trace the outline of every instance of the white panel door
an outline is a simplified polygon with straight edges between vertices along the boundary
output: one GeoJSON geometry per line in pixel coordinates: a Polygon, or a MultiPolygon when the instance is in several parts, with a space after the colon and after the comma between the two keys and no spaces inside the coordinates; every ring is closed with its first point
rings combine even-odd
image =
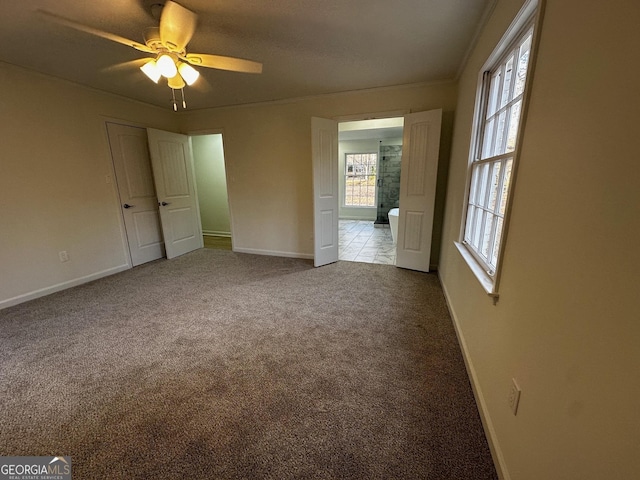
{"type": "Polygon", "coordinates": [[[152,173],[147,140],[147,133],[146,129],[116,124],[107,122],[107,129],[118,189],[132,264],[133,267],[165,256],[163,237],[160,222],[157,199],[152,173]]]}
{"type": "Polygon", "coordinates": [[[399,209],[400,207],[396,259],[396,266],[426,272],[429,271],[432,236],[439,148],[441,127],[442,109],[405,115],[404,126],[399,209]]]}
{"type": "Polygon", "coordinates": [[[314,265],[317,267],[338,261],[338,208],[339,204],[338,187],[338,125],[337,121],[319,118],[312,118],[312,146],[314,213],[314,265]]]}
{"type": "Polygon", "coordinates": [[[203,242],[198,202],[196,192],[192,153],[189,137],[184,135],[147,128],[151,159],[158,201],[167,257],[169,259],[203,247],[203,242]]]}

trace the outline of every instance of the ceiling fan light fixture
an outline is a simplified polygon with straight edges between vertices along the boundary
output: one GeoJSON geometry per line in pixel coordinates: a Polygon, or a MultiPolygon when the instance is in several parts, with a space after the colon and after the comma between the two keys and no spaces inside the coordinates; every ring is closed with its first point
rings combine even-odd
{"type": "Polygon", "coordinates": [[[151,59],[142,66],[141,65],[140,70],[150,79],[155,83],[159,83],[158,82],[161,76],[159,69],[155,60],[151,59]]]}
{"type": "Polygon", "coordinates": [[[124,37],[83,24],[45,10],[35,10],[41,15],[64,26],[133,48],[146,54],[153,55],[154,59],[142,59],[144,65],[140,66],[142,72],[155,83],[159,83],[161,77],[165,77],[172,92],[173,109],[177,111],[177,103],[175,97],[175,90],[181,90],[183,108],[187,108],[184,96],[184,87],[193,85],[199,78],[200,72],[193,67],[212,68],[222,70],[255,74],[262,73],[262,64],[254,61],[233,57],[203,53],[187,53],[187,47],[196,30],[197,14],[172,0],[142,0],[145,5],[159,22],[158,26],[149,28],[144,31],[144,44],[124,37]]]}
{"type": "Polygon", "coordinates": [[[200,73],[190,65],[184,62],[180,62],[178,68],[179,73],[186,83],[187,85],[191,86],[196,82],[199,77],[200,73]]]}
{"type": "Polygon", "coordinates": [[[182,77],[178,74],[177,74],[173,77],[168,79],[168,86],[173,89],[175,90],[177,89],[181,89],[185,87],[185,82],[182,77]]]}
{"type": "Polygon", "coordinates": [[[156,62],[158,68],[162,76],[169,79],[174,77],[177,73],[177,68],[174,59],[169,55],[165,53],[159,56],[156,62]]]}

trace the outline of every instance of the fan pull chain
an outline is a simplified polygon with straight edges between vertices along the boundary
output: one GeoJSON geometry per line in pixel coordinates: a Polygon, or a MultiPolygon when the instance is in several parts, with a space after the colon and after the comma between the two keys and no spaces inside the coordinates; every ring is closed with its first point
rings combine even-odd
{"type": "Polygon", "coordinates": [[[170,89],[172,90],[172,96],[173,108],[177,113],[178,107],[177,109],[177,104],[175,96],[175,91],[174,89],[170,89]]]}
{"type": "Polygon", "coordinates": [[[187,107],[185,99],[184,90],[184,88],[181,88],[182,97],[182,101],[183,109],[186,109],[187,107]]]}

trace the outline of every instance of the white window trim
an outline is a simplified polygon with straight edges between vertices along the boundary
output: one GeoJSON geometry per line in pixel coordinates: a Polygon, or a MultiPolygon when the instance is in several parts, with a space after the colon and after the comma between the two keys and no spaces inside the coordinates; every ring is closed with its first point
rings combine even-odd
{"type": "Polygon", "coordinates": [[[470,147],[465,192],[460,231],[458,241],[454,242],[459,252],[474,274],[487,294],[497,302],[499,295],[498,290],[500,282],[504,254],[507,240],[513,200],[513,190],[517,182],[517,174],[527,116],[531,86],[534,75],[539,39],[545,4],[546,0],[528,0],[523,6],[497,45],[480,70],[478,77],[470,147]],[[495,67],[496,63],[512,48],[514,42],[533,25],[533,34],[527,76],[522,101],[521,119],[518,128],[518,140],[513,153],[513,163],[511,177],[497,262],[497,267],[494,275],[489,275],[485,268],[466,245],[464,239],[472,174],[472,165],[477,158],[477,153],[481,143],[480,135],[483,130],[483,122],[485,90],[485,73],[495,67]]]}

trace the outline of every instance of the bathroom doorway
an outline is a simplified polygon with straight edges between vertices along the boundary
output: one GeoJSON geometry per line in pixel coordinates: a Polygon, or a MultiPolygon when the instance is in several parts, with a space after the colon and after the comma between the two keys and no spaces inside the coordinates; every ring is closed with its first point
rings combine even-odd
{"type": "MultiPolygon", "coordinates": [[[[398,220],[396,246],[396,266],[424,272],[429,272],[433,234],[439,150],[442,120],[442,109],[404,114],[402,149],[403,153],[398,220]]],[[[318,267],[339,261],[340,180],[349,174],[349,169],[339,172],[339,120],[311,117],[314,217],[314,266],[318,267]]]]}
{"type": "Polygon", "coordinates": [[[339,260],[369,263],[395,264],[396,256],[396,249],[389,222],[388,211],[399,206],[401,160],[404,117],[340,122],[338,126],[339,218],[339,260]]]}

